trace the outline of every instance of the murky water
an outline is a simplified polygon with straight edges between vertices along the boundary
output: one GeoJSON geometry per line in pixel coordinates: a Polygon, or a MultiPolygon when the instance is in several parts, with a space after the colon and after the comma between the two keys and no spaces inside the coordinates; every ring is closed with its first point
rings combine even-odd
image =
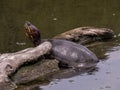
{"type": "Polygon", "coordinates": [[[67,90],[120,90],[120,69],[119,71],[120,65],[119,57],[120,49],[120,37],[119,39],[120,33],[120,0],[0,0],[0,18],[1,16],[0,25],[0,51],[1,53],[8,52],[12,52],[20,50],[31,46],[31,44],[26,38],[24,34],[24,30],[23,24],[24,26],[25,21],[30,21],[40,29],[43,38],[50,38],[58,34],[71,29],[81,26],[91,26],[102,27],[111,28],[115,32],[116,38],[113,40],[106,42],[101,42],[97,43],[95,47],[89,48],[94,51],[99,58],[102,59],[100,63],[96,66],[97,70],[92,73],[93,74],[84,73],[70,76],[69,78],[53,79],[49,84],[45,85],[38,85],[34,88],[30,90],[62,90],[60,89],[67,90]]]}

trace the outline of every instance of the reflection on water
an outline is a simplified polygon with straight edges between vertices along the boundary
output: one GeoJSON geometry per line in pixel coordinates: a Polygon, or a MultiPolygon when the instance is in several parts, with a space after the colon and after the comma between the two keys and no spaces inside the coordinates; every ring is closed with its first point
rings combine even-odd
{"type": "MultiPolygon", "coordinates": [[[[77,90],[81,88],[83,90],[102,90],[100,89],[109,90],[119,90],[120,77],[120,73],[118,69],[120,67],[118,59],[119,59],[119,52],[120,54],[119,45],[120,41],[119,36],[120,30],[119,32],[120,16],[120,0],[67,0],[23,0],[1,0],[0,3],[0,18],[1,16],[0,25],[0,51],[1,53],[6,52],[12,52],[26,48],[31,46],[31,43],[26,38],[24,34],[24,28],[23,26],[26,20],[30,21],[31,22],[37,26],[40,30],[43,38],[50,38],[62,32],[81,26],[91,26],[104,27],[113,29],[117,37],[113,40],[106,42],[97,43],[95,46],[91,45],[90,49],[94,51],[100,59],[104,59],[107,61],[100,62],[97,67],[99,68],[98,72],[93,73],[95,74],[89,75],[75,75],[74,73],[74,77],[63,79],[59,79],[61,80],[56,83],[58,84],[50,84],[55,82],[53,81],[48,85],[43,87],[42,86],[43,90],[62,90],[60,89],[69,90],[77,90]],[[118,47],[117,50],[111,48],[114,47],[118,47]]],[[[40,87],[36,88],[32,90],[41,90],[40,87]]]]}

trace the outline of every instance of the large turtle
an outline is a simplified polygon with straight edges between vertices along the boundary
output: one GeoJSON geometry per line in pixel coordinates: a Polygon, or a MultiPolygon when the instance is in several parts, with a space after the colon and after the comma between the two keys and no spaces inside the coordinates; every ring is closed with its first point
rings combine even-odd
{"type": "MultiPolygon", "coordinates": [[[[60,66],[62,64],[66,66],[67,64],[67,67],[84,67],[86,65],[90,66],[95,64],[99,61],[95,54],[85,47],[85,46],[78,44],[75,43],[70,41],[59,39],[50,39],[46,40],[49,41],[52,45],[52,50],[51,48],[50,54],[60,62],[60,66]]],[[[25,31],[26,35],[31,41],[34,45],[34,46],[38,46],[41,42],[41,37],[39,29],[30,23],[31,22],[26,22],[25,25],[25,31]]]]}

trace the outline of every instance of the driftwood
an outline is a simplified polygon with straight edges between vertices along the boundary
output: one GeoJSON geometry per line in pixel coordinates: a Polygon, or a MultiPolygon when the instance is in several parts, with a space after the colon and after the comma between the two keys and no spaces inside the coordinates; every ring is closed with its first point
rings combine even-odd
{"type": "Polygon", "coordinates": [[[45,42],[40,45],[34,48],[29,48],[15,53],[1,54],[0,59],[0,84],[10,82],[9,78],[8,77],[13,73],[22,65],[27,62],[30,62],[36,59],[45,54],[50,50],[52,46],[50,42],[45,42]]]}
{"type": "Polygon", "coordinates": [[[80,28],[76,28],[63,33],[56,36],[53,38],[64,39],[79,43],[84,44],[90,43],[96,41],[107,40],[113,38],[114,34],[112,30],[107,28],[103,28],[89,27],[78,27],[80,28]]]}

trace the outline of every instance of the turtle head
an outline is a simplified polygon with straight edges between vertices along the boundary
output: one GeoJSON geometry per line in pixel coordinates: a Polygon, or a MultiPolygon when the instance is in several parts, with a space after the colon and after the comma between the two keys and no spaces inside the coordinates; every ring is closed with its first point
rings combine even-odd
{"type": "Polygon", "coordinates": [[[24,24],[25,29],[25,33],[26,35],[31,41],[34,45],[35,46],[39,45],[41,42],[41,38],[39,29],[30,23],[31,22],[26,21],[25,26],[24,24]]]}

